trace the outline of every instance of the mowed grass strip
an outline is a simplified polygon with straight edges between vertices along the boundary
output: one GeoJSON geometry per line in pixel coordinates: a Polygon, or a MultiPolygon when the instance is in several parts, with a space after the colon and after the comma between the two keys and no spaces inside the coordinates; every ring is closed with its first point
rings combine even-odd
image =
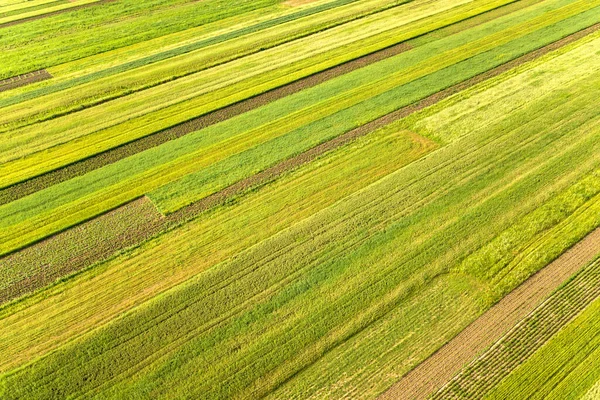
{"type": "MultiPolygon", "coordinates": [[[[330,117],[305,126],[298,131],[305,132],[302,136],[287,134],[280,139],[288,142],[286,146],[280,146],[274,155],[284,158],[294,152],[300,152],[357,125],[366,119],[375,118],[409,102],[473,75],[502,62],[485,53],[458,64],[452,69],[444,69],[423,79],[387,92],[383,95],[341,112],[334,111],[355,101],[354,97],[348,97],[355,89],[339,93],[340,85],[353,84],[356,75],[364,80],[374,79],[372,73],[376,69],[389,68],[391,64],[407,60],[402,55],[344,77],[338,78],[318,87],[281,100],[263,108],[214,126],[163,145],[68,182],[63,183],[1,207],[5,226],[12,228],[6,230],[5,252],[22,246],[27,243],[67,227],[131,200],[167,182],[201,167],[196,157],[207,150],[201,150],[196,154],[189,152],[196,146],[207,140],[214,142],[220,138],[207,132],[220,131],[229,136],[242,129],[248,129],[248,125],[240,123],[241,119],[249,120],[249,124],[261,129],[261,135],[254,135],[247,141],[248,135],[228,139],[233,145],[237,140],[237,146],[255,146],[266,139],[266,145],[228,160],[225,153],[225,166],[233,161],[241,171],[249,175],[258,171],[262,166],[251,163],[239,163],[240,157],[255,157],[278,142],[269,139],[295,124],[320,116],[312,111],[315,106],[309,104],[315,98],[323,99],[323,91],[333,93],[335,101],[329,100],[330,117]],[[274,130],[265,130],[259,125],[275,119],[278,123],[274,130]],[[277,120],[276,114],[289,113],[287,125],[277,120]],[[138,175],[134,172],[148,167],[148,163],[155,166],[138,175]],[[183,152],[183,156],[174,162],[166,162],[165,157],[173,159],[183,152]],[[157,168],[168,169],[168,174],[158,174],[157,168]],[[68,197],[61,196],[59,191],[68,190],[68,197]],[[300,105],[300,110],[294,114],[289,112],[300,105]],[[36,201],[43,198],[43,202],[35,205],[36,201]],[[126,181],[117,182],[123,177],[127,177],[126,181]],[[59,217],[57,212],[64,213],[64,217],[59,217]],[[31,224],[32,217],[38,221],[31,224]],[[67,189],[77,186],[77,190],[67,189]],[[319,123],[322,129],[316,129],[319,123]],[[354,115],[351,120],[347,115],[354,115]],[[89,183],[82,184],[82,179],[89,183]]],[[[563,37],[563,30],[552,27],[508,44],[493,50],[504,57],[510,58],[523,52],[523,46],[536,46],[537,42],[532,39],[544,42],[552,39],[551,34],[563,37]]],[[[193,193],[189,184],[186,191],[187,196],[176,200],[188,203],[211,193],[201,192],[193,193]]],[[[232,182],[212,181],[210,188],[214,193],[232,182]]],[[[561,29],[572,29],[576,27],[573,20],[567,20],[561,29]]],[[[412,58],[412,62],[418,64],[420,53],[404,53],[412,58]]],[[[233,147],[220,147],[222,152],[240,151],[233,147]]],[[[414,73],[420,76],[423,72],[413,67],[414,73]]],[[[224,156],[211,152],[212,159],[224,156]]],[[[216,164],[214,171],[222,170],[222,165],[216,164]]],[[[579,23],[590,23],[585,17],[579,23]]],[[[228,179],[241,179],[237,174],[228,179]]],[[[408,78],[397,73],[400,80],[408,78]]],[[[414,50],[428,51],[425,47],[414,50]]],[[[264,162],[277,162],[267,158],[264,162]]],[[[207,190],[200,185],[199,190],[207,190]]],[[[327,105],[321,99],[321,105],[327,105]]]]}
{"type": "MultiPolygon", "coordinates": [[[[295,202],[283,193],[305,200],[291,174],[283,180],[165,235],[138,250],[3,310],[1,359],[10,361],[14,368],[87,331],[188,277],[197,276],[187,283],[24,368],[3,376],[4,395],[18,397],[20,389],[33,397],[43,397],[47,391],[63,396],[80,394],[122,397],[137,393],[159,396],[201,395],[206,398],[271,396],[275,398],[308,397],[329,389],[335,397],[374,396],[459,331],[494,302],[486,294],[507,289],[453,267],[516,224],[532,218],[550,230],[578,213],[578,220],[561,227],[561,240],[544,242],[546,253],[559,252],[578,240],[581,228],[598,226],[598,191],[577,189],[576,182],[597,182],[599,159],[593,145],[598,142],[599,122],[590,98],[595,94],[598,75],[583,94],[578,84],[536,99],[519,111],[458,139],[314,214],[306,213],[306,204],[331,200],[318,194],[307,203],[295,202]],[[579,205],[559,218],[536,211],[568,191],[576,191],[579,205]],[[256,244],[229,260],[228,240],[256,244]],[[430,296],[427,306],[418,307],[422,292],[429,294],[446,286],[444,297],[430,296]],[[441,318],[418,318],[435,309],[446,311],[441,318]],[[257,243],[257,235],[272,234],[287,226],[277,234],[257,243]],[[267,209],[279,210],[276,220],[267,209]],[[97,295],[108,286],[111,294],[97,295]],[[394,344],[381,338],[395,337],[394,344]]],[[[525,277],[546,265],[545,261],[531,256],[515,266],[525,277]]],[[[531,238],[514,231],[515,249],[531,238]]],[[[507,76],[495,81],[501,87],[507,76]]]]}

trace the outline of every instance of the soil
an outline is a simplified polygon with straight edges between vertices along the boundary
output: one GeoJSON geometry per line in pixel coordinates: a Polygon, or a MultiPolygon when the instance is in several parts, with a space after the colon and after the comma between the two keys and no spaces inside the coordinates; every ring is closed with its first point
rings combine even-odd
{"type": "Polygon", "coordinates": [[[35,71],[13,77],[2,80],[0,80],[0,92],[7,91],[16,88],[24,86],[37,82],[49,79],[53,77],[49,72],[44,69],[35,71]]]}

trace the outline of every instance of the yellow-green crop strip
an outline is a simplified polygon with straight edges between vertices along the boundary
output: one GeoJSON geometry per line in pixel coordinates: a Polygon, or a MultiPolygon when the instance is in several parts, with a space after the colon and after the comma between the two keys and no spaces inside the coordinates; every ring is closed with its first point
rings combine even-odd
{"type": "MultiPolygon", "coordinates": [[[[0,74],[48,67],[57,79],[0,93],[0,186],[4,188],[95,155],[372,52],[407,41],[405,51],[263,105],[40,190],[0,206],[0,290],[37,273],[31,263],[40,241],[144,196],[147,218],[164,221],[162,214],[183,213],[187,207],[274,166],[372,122],[384,120],[387,125],[278,174],[270,183],[255,187],[176,226],[167,226],[105,260],[0,307],[0,399],[88,398],[196,398],[209,399],[376,398],[506,295],[600,225],[600,59],[600,0],[443,0],[387,1],[324,0],[295,7],[273,0],[147,0],[119,0],[5,28],[9,35],[0,37],[0,74]],[[430,106],[398,120],[398,111],[426,97],[430,106]],[[2,256],[31,245],[27,257],[10,259],[2,256]],[[100,72],[95,81],[76,80],[100,72]]],[[[488,394],[489,398],[575,398],[594,395],[598,378],[597,300],[488,394]]],[[[132,208],[88,232],[92,241],[130,233],[122,224],[136,215],[132,208]]],[[[0,11],[26,9],[24,1],[0,0],[0,11]]],[[[132,230],[145,227],[141,216],[130,224],[132,230]]]]}

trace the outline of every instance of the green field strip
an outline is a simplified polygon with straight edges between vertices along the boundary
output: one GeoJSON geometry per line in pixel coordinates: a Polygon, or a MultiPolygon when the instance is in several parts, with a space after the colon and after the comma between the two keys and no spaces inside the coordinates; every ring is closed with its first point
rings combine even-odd
{"type": "MultiPolygon", "coordinates": [[[[307,36],[317,31],[332,27],[397,5],[394,1],[377,1],[372,4],[360,4],[351,8],[341,6],[354,4],[357,0],[338,0],[288,15],[276,16],[256,24],[218,35],[195,41],[183,46],[173,47],[167,50],[158,52],[154,48],[152,52],[143,47],[132,55],[128,55],[131,61],[115,65],[114,57],[123,58],[120,50],[102,54],[109,64],[106,68],[100,69],[96,66],[90,73],[82,74],[80,67],[76,69],[78,76],[71,80],[60,71],[68,66],[53,69],[56,75],[62,78],[60,82],[33,91],[29,91],[0,101],[0,108],[24,101],[64,90],[109,76],[116,81],[110,86],[118,87],[123,86],[115,75],[177,56],[235,39],[244,36],[249,36],[243,43],[226,52],[219,47],[217,54],[203,55],[204,59],[211,59],[210,63],[202,63],[198,64],[198,60],[188,62],[188,68],[184,69],[171,67],[168,73],[160,78],[137,87],[129,85],[126,90],[118,93],[110,93],[110,97],[100,97],[98,93],[93,96],[96,102],[104,101],[140,90],[193,73],[211,66],[221,63],[302,37],[307,36]],[[313,15],[333,9],[334,13],[325,13],[322,17],[313,15]],[[255,33],[271,27],[277,27],[257,35],[255,33]]],[[[87,58],[74,63],[73,68],[86,63],[87,58]]],[[[94,94],[85,92],[81,93],[89,97],[94,94]]],[[[130,75],[130,79],[137,74],[130,75]]]]}
{"type": "MultiPolygon", "coordinates": [[[[189,135],[179,139],[95,171],[83,176],[47,189],[7,205],[2,206],[3,222],[8,229],[4,229],[4,252],[10,251],[73,225],[79,221],[91,218],[104,210],[112,209],[149,191],[152,186],[157,187],[163,184],[157,177],[163,180],[171,180],[178,174],[184,175],[190,172],[189,167],[199,168],[189,145],[197,138],[204,140],[222,140],[210,135],[195,136],[189,135]],[[167,162],[164,157],[169,157],[173,160],[182,150],[188,153],[178,160],[167,162]],[[148,162],[156,166],[145,170],[141,174],[134,172],[146,168],[148,162]],[[157,174],[157,167],[171,174],[162,176],[157,174]],[[117,174],[106,173],[112,170],[117,174]],[[77,185],[77,191],[72,190],[77,185]],[[60,195],[61,191],[67,195],[60,195]]],[[[259,110],[255,111],[199,132],[222,129],[231,137],[232,129],[241,129],[238,118],[249,118],[256,127],[264,124],[258,116],[271,120],[275,117],[270,112],[263,112],[259,110]]],[[[418,96],[410,101],[417,100],[423,96],[423,88],[433,94],[445,86],[429,86],[433,80],[434,85],[443,85],[445,81],[432,74],[429,81],[419,82],[402,90],[408,90],[418,96]]],[[[461,66],[456,69],[443,70],[441,76],[453,82],[457,82],[476,74],[472,69],[461,66]]],[[[368,111],[385,115],[386,111],[393,111],[394,105],[389,98],[399,100],[393,91],[383,98],[375,98],[375,104],[385,103],[386,109],[372,109],[368,111]]],[[[359,107],[332,116],[339,121],[340,115],[344,119],[343,123],[348,123],[345,113],[358,111],[363,119],[364,114],[359,107]]],[[[481,59],[489,61],[490,56],[485,54],[480,57],[468,60],[480,68],[485,68],[485,64],[481,64],[481,59]]],[[[522,41],[531,46],[536,45],[528,36],[522,41]]],[[[319,142],[305,142],[301,144],[306,149],[319,142]]],[[[546,32],[538,36],[543,40],[552,40],[546,32]]],[[[323,97],[317,92],[307,91],[305,95],[323,97]]],[[[250,175],[256,171],[252,165],[246,165],[250,175]]],[[[288,99],[279,100],[290,103],[298,100],[292,96],[288,99]]],[[[312,134],[326,134],[330,131],[314,130],[312,134]]],[[[281,111],[277,102],[268,107],[281,111]]],[[[506,56],[506,50],[501,47],[495,50],[506,56]]],[[[236,139],[244,146],[244,136],[236,139]]],[[[189,203],[199,197],[183,199],[189,203]]],[[[290,151],[284,145],[279,151],[290,151]]],[[[230,150],[223,148],[221,154],[230,150]]],[[[290,140],[298,140],[293,135],[290,140]]],[[[368,67],[363,73],[369,73],[368,67]]],[[[213,158],[219,154],[210,154],[213,158]]],[[[227,182],[219,184],[226,186],[227,182]]]]}
{"type": "Polygon", "coordinates": [[[7,77],[72,61],[188,29],[261,9],[266,12],[279,8],[277,0],[256,0],[233,3],[227,0],[206,0],[198,2],[190,2],[186,0],[149,0],[142,3],[132,0],[120,0],[100,7],[92,7],[52,16],[48,21],[31,21],[26,24],[2,28],[4,35],[0,44],[2,59],[0,66],[1,76],[7,77]],[[89,40],[89,33],[94,31],[94,41],[89,40]],[[61,52],[52,51],[56,48],[61,48],[61,52]]]}
{"type": "Polygon", "coordinates": [[[24,5],[15,6],[11,7],[0,7],[0,19],[10,16],[15,15],[26,12],[39,10],[44,8],[53,6],[55,5],[69,3],[69,0],[52,0],[50,1],[45,0],[41,1],[37,1],[29,2],[24,5]]]}
{"type": "MultiPolygon", "coordinates": [[[[319,34],[253,55],[247,58],[194,75],[205,83],[207,74],[218,75],[217,81],[223,82],[223,77],[227,75],[237,77],[238,84],[242,78],[258,74],[263,81],[242,83],[240,90],[247,89],[247,86],[260,85],[267,78],[276,82],[278,77],[285,78],[284,84],[338,64],[400,42],[403,37],[397,37],[389,44],[372,49],[365,49],[361,38],[378,35],[397,26],[405,26],[412,21],[419,25],[419,19],[432,13],[436,14],[438,19],[447,17],[427,3],[423,6],[411,3],[399,7],[319,34]],[[334,56],[343,57],[336,62],[329,62],[298,75],[298,69],[309,68],[315,62],[319,63],[334,56]],[[349,49],[344,46],[354,42],[355,55],[348,55],[349,49]],[[283,69],[274,75],[275,66],[288,66],[287,70],[283,69]],[[370,27],[366,34],[362,32],[365,27],[370,27]],[[295,64],[308,57],[300,66],[295,64]],[[285,79],[286,74],[291,74],[290,79],[285,79]]],[[[33,117],[32,122],[49,118],[62,113],[85,106],[76,101],[85,93],[91,92],[91,102],[103,100],[103,90],[109,90],[108,95],[116,88],[123,94],[123,87],[134,88],[148,79],[157,79],[156,73],[164,75],[170,80],[173,76],[186,75],[211,62],[213,55],[204,51],[196,52],[127,73],[121,78],[111,77],[44,98],[40,108],[40,98],[5,109],[4,129],[14,129],[27,122],[28,118],[33,117]],[[98,99],[93,98],[94,90],[100,90],[98,99]],[[63,112],[66,104],[68,108],[63,112]]],[[[193,76],[168,83],[162,88],[148,89],[136,97],[146,96],[150,91],[171,90],[181,90],[180,86],[201,85],[193,76]]],[[[454,16],[454,18],[465,18],[470,14],[466,10],[454,16]]],[[[213,48],[220,55],[224,50],[221,45],[213,48]]],[[[277,87],[272,85],[262,91],[277,87]]],[[[262,46],[261,42],[250,47],[262,46]]],[[[274,29],[276,35],[281,34],[274,29]]],[[[256,91],[250,95],[261,93],[256,91]]],[[[385,37],[391,37],[388,32],[385,37]]],[[[230,103],[236,101],[231,98],[230,103]]]]}
{"type": "Polygon", "coordinates": [[[491,399],[511,397],[538,399],[577,399],[585,395],[586,391],[593,386],[600,376],[600,330],[598,314],[600,310],[600,301],[596,300],[571,322],[552,338],[538,351],[525,362],[517,367],[509,376],[484,397],[491,399]]]}
{"type": "Polygon", "coordinates": [[[441,390],[433,395],[432,399],[467,398],[481,398],[502,380],[546,343],[561,329],[580,313],[600,295],[600,263],[597,261],[585,267],[547,299],[536,309],[512,329],[498,342],[464,369],[458,376],[454,378],[441,390]]]}
{"type": "MultiPolygon", "coordinates": [[[[174,85],[162,85],[154,91],[163,103],[167,99],[172,99],[178,103],[151,114],[140,116],[138,120],[143,126],[136,127],[136,120],[131,120],[126,123],[102,130],[83,139],[67,143],[62,147],[56,146],[32,157],[4,165],[5,174],[4,187],[33,174],[36,175],[74,161],[73,156],[84,158],[89,155],[89,148],[86,155],[82,154],[85,149],[85,145],[92,147],[93,151],[98,151],[98,145],[104,150],[119,144],[148,134],[177,122],[173,120],[174,115],[180,121],[209,111],[236,100],[258,93],[268,88],[277,86],[268,73],[263,73],[261,79],[266,80],[267,87],[255,86],[248,90],[243,90],[245,83],[241,82],[239,87],[232,86],[224,90],[224,94],[216,96],[229,95],[224,101],[218,100],[205,104],[216,95],[212,92],[205,95],[182,103],[179,97],[174,98],[173,93],[182,93],[178,90],[197,90],[195,86],[190,86],[186,89],[180,86],[190,82],[189,78],[177,84],[177,92],[174,85]],[[35,172],[29,172],[31,168],[27,168],[26,163],[35,164],[35,172]],[[120,135],[111,141],[111,131],[120,135]],[[44,157],[53,159],[45,161],[48,166],[44,168],[44,157]],[[13,168],[19,171],[11,176],[10,172],[13,168]],[[123,131],[127,132],[127,139],[123,139],[123,131]],[[74,151],[68,148],[74,146],[78,148],[74,151]],[[55,153],[60,150],[62,158],[55,153]],[[146,121],[151,117],[153,122],[146,121]]],[[[58,142],[66,140],[69,133],[68,126],[60,125],[61,118],[29,128],[24,128],[20,134],[16,131],[9,134],[21,136],[21,140],[30,141],[31,134],[36,136],[37,148],[54,145],[58,142]],[[50,135],[50,126],[60,132],[60,138],[50,135]],[[48,136],[38,137],[39,128],[48,132],[48,136]]],[[[133,107],[134,98],[128,98],[121,101],[114,101],[77,114],[82,118],[88,117],[90,124],[97,120],[97,114],[104,110],[117,118],[119,113],[123,113],[121,105],[125,100],[133,107]]],[[[76,121],[72,116],[62,118],[63,123],[72,125],[70,131],[74,133],[75,123],[77,136],[85,135],[86,129],[83,120],[76,121]]],[[[148,110],[147,104],[148,98],[140,98],[136,102],[137,113],[147,114],[148,110]]],[[[283,75],[284,82],[294,78],[285,69],[277,72],[283,75]]],[[[5,151],[19,143],[13,139],[5,142],[5,151]]],[[[136,110],[128,107],[127,119],[136,115],[136,110]]],[[[23,156],[23,145],[20,152],[11,151],[11,157],[23,156]]],[[[102,118],[104,125],[113,124],[109,119],[102,118]]],[[[588,16],[595,18],[593,14],[589,12],[588,16]]],[[[96,130],[100,127],[89,127],[96,130]]],[[[575,27],[576,21],[571,21],[575,27]]],[[[219,73],[220,69],[214,72],[219,73]]]]}
{"type": "MultiPolygon", "coordinates": [[[[558,123],[570,109],[560,109],[564,102],[558,101],[550,107],[532,112],[526,124],[512,122],[511,129],[501,126],[459,139],[414,162],[306,219],[290,216],[297,223],[222,264],[207,270],[186,284],[24,368],[4,376],[5,395],[18,397],[21,389],[35,398],[50,389],[62,396],[87,393],[126,397],[134,392],[176,397],[185,391],[211,398],[236,395],[253,397],[270,394],[280,398],[311,395],[352,373],[356,364],[337,363],[337,368],[326,369],[329,354],[350,340],[362,348],[365,361],[390,348],[369,333],[375,321],[385,321],[407,335],[415,318],[403,318],[403,311],[416,304],[418,294],[434,288],[447,269],[570,186],[575,175],[585,176],[598,165],[579,162],[594,153],[588,143],[596,138],[589,131],[576,142],[568,136],[571,127],[558,123]],[[311,379],[295,380],[307,375],[318,378],[313,385],[311,379]],[[567,170],[573,179],[561,181],[567,170]],[[199,385],[198,370],[203,378],[199,385]]],[[[165,279],[156,268],[169,270],[177,262],[177,275],[186,266],[197,273],[206,265],[208,255],[220,257],[211,250],[202,250],[198,241],[206,241],[226,252],[227,223],[235,225],[235,244],[248,233],[265,234],[252,223],[259,221],[272,233],[273,229],[260,213],[268,204],[264,197],[270,192],[280,203],[277,209],[287,217],[289,200],[282,193],[294,193],[297,185],[281,192],[285,180],[249,195],[236,204],[218,210],[160,238],[131,255],[114,261],[114,273],[99,267],[55,289],[61,304],[49,307],[55,296],[42,294],[15,306],[13,315],[8,307],[0,324],[21,321],[37,307],[45,319],[61,318],[50,323],[33,318],[27,326],[3,325],[3,360],[15,361],[6,351],[22,355],[23,345],[29,352],[44,346],[33,323],[43,326],[54,347],[63,335],[80,335],[82,322],[76,309],[86,308],[85,312],[99,324],[124,291],[129,305],[141,293],[130,286],[146,279],[165,279]],[[93,288],[111,287],[110,295],[99,298],[85,291],[93,288]],[[143,277],[144,259],[154,260],[149,277],[143,277]],[[244,217],[228,215],[245,206],[251,213],[244,217]],[[77,303],[66,304],[71,289],[78,292],[77,303]],[[133,267],[137,274],[124,281],[117,275],[127,273],[133,267]],[[99,315],[87,308],[100,301],[103,305],[99,315]],[[100,280],[106,270],[106,278],[123,283],[116,285],[100,280]],[[185,246],[194,236],[193,249],[185,246]],[[56,313],[63,306],[71,311],[56,313]],[[27,341],[34,334],[36,345],[27,341]]],[[[457,278],[458,292],[477,293],[476,298],[455,296],[453,317],[470,310],[454,323],[428,330],[436,321],[421,321],[419,334],[404,336],[407,346],[400,346],[394,356],[405,360],[416,347],[423,358],[442,343],[438,336],[451,337],[477,316],[479,301],[491,305],[477,288],[486,286],[465,276],[457,278]]],[[[365,397],[393,382],[395,375],[377,374],[378,388],[370,388],[374,378],[365,379],[357,391],[365,390],[365,397]]],[[[574,124],[592,111],[590,106],[572,119],[574,124]]],[[[579,108],[585,99],[571,100],[572,108],[579,108]]],[[[396,374],[411,368],[415,360],[402,366],[396,374]]]]}

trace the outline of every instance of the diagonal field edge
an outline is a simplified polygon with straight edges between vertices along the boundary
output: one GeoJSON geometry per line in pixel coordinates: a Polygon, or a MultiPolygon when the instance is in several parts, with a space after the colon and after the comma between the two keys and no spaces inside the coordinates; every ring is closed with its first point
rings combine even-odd
{"type": "MultiPolygon", "coordinates": [[[[271,182],[284,174],[312,161],[324,154],[351,142],[358,138],[434,104],[457,93],[569,44],[586,36],[600,29],[599,23],[508,62],[427,97],[411,105],[404,107],[321,144],[221,190],[162,218],[160,223],[149,224],[139,236],[131,235],[126,242],[120,237],[113,237],[111,242],[106,244],[106,250],[90,258],[78,253],[70,255],[71,261],[66,265],[58,265],[55,272],[46,268],[27,278],[27,282],[18,282],[0,291],[0,305],[43,287],[61,278],[81,270],[94,264],[108,259],[115,254],[128,248],[137,246],[147,240],[185,222],[214,207],[222,204],[254,188],[271,182]]],[[[51,241],[69,234],[76,228],[85,233],[85,224],[92,224],[108,212],[87,221],[1,257],[0,263],[12,257],[18,257],[25,252],[38,252],[39,248],[51,241]]],[[[123,210],[144,198],[143,196],[111,211],[123,210]]],[[[43,256],[38,254],[43,265],[51,265],[51,254],[44,256],[49,258],[44,263],[43,256]]],[[[395,51],[403,51],[399,44],[395,51]]]]}

